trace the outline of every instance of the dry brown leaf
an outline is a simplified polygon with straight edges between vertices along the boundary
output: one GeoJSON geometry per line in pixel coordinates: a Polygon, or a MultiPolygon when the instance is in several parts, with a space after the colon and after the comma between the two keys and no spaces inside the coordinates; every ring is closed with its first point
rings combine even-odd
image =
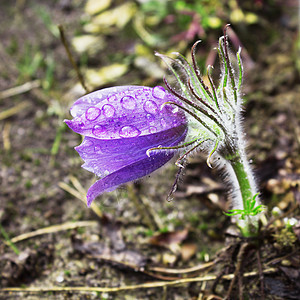
{"type": "Polygon", "coordinates": [[[182,260],[184,261],[188,261],[196,252],[197,248],[196,244],[192,243],[184,243],[181,247],[181,252],[182,260]]]}
{"type": "Polygon", "coordinates": [[[157,246],[168,247],[168,248],[173,244],[179,244],[184,240],[185,240],[188,234],[188,230],[186,227],[185,229],[178,231],[173,231],[162,233],[159,234],[150,238],[150,243],[157,246]]]}

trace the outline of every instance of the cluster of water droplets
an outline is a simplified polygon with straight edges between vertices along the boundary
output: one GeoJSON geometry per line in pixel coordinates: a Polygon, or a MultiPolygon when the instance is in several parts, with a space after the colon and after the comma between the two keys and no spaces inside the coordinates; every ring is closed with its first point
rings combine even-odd
{"type": "MultiPolygon", "coordinates": [[[[91,101],[87,100],[86,102],[92,102],[90,107],[85,102],[85,112],[72,120],[74,130],[81,134],[97,138],[106,139],[131,138],[143,135],[155,134],[160,131],[169,129],[175,126],[180,126],[184,121],[184,113],[169,107],[161,107],[164,103],[171,100],[175,101],[177,100],[161,86],[157,86],[153,88],[142,87],[131,89],[113,94],[103,99],[100,94],[97,101],[94,97],[91,101]]],[[[82,110],[82,107],[77,108],[82,110]]]]}

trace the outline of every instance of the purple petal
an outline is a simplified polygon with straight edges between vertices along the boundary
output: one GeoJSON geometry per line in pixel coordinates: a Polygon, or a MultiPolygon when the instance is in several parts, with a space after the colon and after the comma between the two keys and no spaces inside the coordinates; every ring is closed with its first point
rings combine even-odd
{"type": "Polygon", "coordinates": [[[124,138],[116,140],[102,140],[89,137],[85,137],[81,145],[80,145],[75,148],[85,163],[82,167],[92,172],[101,177],[107,175],[116,171],[145,157],[146,157],[146,151],[150,148],[161,146],[166,147],[180,143],[184,139],[187,130],[185,125],[181,125],[171,129],[148,135],[132,138],[124,138]]]}
{"type": "Polygon", "coordinates": [[[187,122],[184,112],[180,110],[175,111],[169,106],[161,106],[168,101],[173,101],[179,103],[178,99],[159,86],[152,88],[136,86],[125,86],[105,89],[86,95],[75,102],[71,109],[73,120],[65,120],[66,124],[74,131],[85,136],[83,143],[75,148],[85,162],[83,167],[88,170],[103,178],[97,181],[89,190],[87,196],[89,206],[94,198],[106,191],[110,191],[122,184],[139,178],[151,173],[173,158],[174,152],[153,152],[149,158],[146,154],[147,149],[160,146],[165,147],[176,146],[184,140],[187,132],[187,122]]]}
{"type": "Polygon", "coordinates": [[[90,187],[87,193],[87,205],[90,206],[93,200],[102,193],[112,191],[120,185],[131,181],[136,180],[147,175],[151,173],[162,166],[166,163],[173,157],[174,153],[164,153],[160,152],[149,157],[145,156],[141,159],[131,164],[126,166],[107,176],[99,180],[90,187]]]}
{"type": "Polygon", "coordinates": [[[162,104],[168,101],[173,101],[178,102],[178,100],[163,88],[158,86],[154,88],[133,86],[128,87],[120,87],[101,90],[85,96],[78,100],[71,109],[71,113],[76,117],[72,120],[65,120],[66,124],[74,131],[78,133],[89,137],[108,140],[111,139],[130,138],[147,135],[169,129],[186,123],[186,119],[184,113],[180,110],[175,112],[170,106],[166,106],[161,109],[162,104]]]}
{"type": "Polygon", "coordinates": [[[70,110],[71,115],[75,118],[81,116],[89,107],[97,105],[99,103],[105,99],[109,98],[109,97],[121,92],[126,91],[132,90],[140,88],[141,87],[135,86],[117,86],[119,87],[114,87],[102,89],[88,94],[78,99],[73,105],[70,110]]]}

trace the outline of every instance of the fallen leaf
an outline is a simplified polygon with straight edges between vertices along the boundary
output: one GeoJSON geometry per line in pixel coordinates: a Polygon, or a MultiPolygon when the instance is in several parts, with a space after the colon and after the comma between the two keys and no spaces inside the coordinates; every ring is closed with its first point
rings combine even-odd
{"type": "Polygon", "coordinates": [[[182,260],[184,261],[188,261],[196,252],[197,248],[196,244],[192,243],[184,243],[181,247],[181,252],[182,260]]]}
{"type": "Polygon", "coordinates": [[[157,246],[168,247],[168,248],[173,244],[179,244],[184,240],[185,240],[188,234],[188,229],[185,228],[185,229],[178,231],[171,231],[169,232],[161,233],[150,238],[150,243],[157,246]]]}

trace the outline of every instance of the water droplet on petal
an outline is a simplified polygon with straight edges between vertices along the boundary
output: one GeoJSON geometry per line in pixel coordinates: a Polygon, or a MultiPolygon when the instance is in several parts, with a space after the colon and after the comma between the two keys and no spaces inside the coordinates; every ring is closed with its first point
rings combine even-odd
{"type": "Polygon", "coordinates": [[[100,116],[101,112],[99,108],[95,107],[89,107],[87,110],[85,116],[86,114],[86,119],[90,121],[94,121],[95,120],[100,116]]]}
{"type": "Polygon", "coordinates": [[[82,127],[84,127],[84,122],[81,120],[77,120],[79,121],[75,123],[77,126],[81,128],[82,127]]]}
{"type": "Polygon", "coordinates": [[[140,101],[144,101],[152,98],[152,95],[151,90],[153,89],[148,88],[145,88],[135,91],[135,98],[140,101]]]}
{"type": "Polygon", "coordinates": [[[95,144],[90,140],[85,139],[82,144],[83,145],[86,147],[90,147],[89,148],[93,146],[95,144]]]}
{"type": "Polygon", "coordinates": [[[172,113],[174,114],[178,112],[179,109],[176,105],[176,107],[172,109],[172,113]]]}
{"type": "Polygon", "coordinates": [[[158,107],[156,103],[154,101],[150,100],[149,100],[145,102],[143,108],[144,106],[144,110],[149,113],[154,114],[158,111],[158,107]]]}
{"type": "Polygon", "coordinates": [[[166,93],[165,89],[161,86],[157,86],[153,88],[152,93],[154,97],[160,99],[164,99],[165,95],[166,95],[166,93]]]}
{"type": "Polygon", "coordinates": [[[160,122],[162,127],[167,127],[165,126],[167,125],[165,120],[163,117],[160,122]]]}
{"type": "Polygon", "coordinates": [[[149,128],[149,132],[152,134],[157,132],[157,128],[153,126],[152,126],[150,127],[149,128]]]}
{"type": "Polygon", "coordinates": [[[96,136],[100,137],[104,137],[106,135],[107,131],[105,127],[101,125],[95,125],[92,130],[93,134],[96,136]]]}
{"type": "Polygon", "coordinates": [[[135,137],[141,134],[141,133],[136,127],[129,125],[130,126],[125,126],[120,129],[119,133],[120,137],[127,138],[131,137],[135,137]]]}
{"type": "Polygon", "coordinates": [[[118,99],[116,95],[111,95],[113,96],[109,96],[107,99],[108,102],[116,102],[118,99]]]}
{"type": "Polygon", "coordinates": [[[135,99],[131,96],[125,96],[121,99],[120,103],[121,102],[123,108],[127,109],[132,110],[135,108],[136,104],[136,103],[135,99]]]}
{"type": "Polygon", "coordinates": [[[113,117],[113,116],[115,113],[115,109],[112,105],[108,104],[106,104],[102,107],[103,113],[107,118],[109,118],[113,117]]]}
{"type": "Polygon", "coordinates": [[[98,145],[97,144],[94,148],[94,152],[98,153],[102,153],[102,150],[100,146],[98,145]]]}
{"type": "Polygon", "coordinates": [[[155,121],[155,116],[151,114],[147,114],[146,117],[146,118],[148,122],[149,123],[153,123],[151,122],[155,121]]]}

